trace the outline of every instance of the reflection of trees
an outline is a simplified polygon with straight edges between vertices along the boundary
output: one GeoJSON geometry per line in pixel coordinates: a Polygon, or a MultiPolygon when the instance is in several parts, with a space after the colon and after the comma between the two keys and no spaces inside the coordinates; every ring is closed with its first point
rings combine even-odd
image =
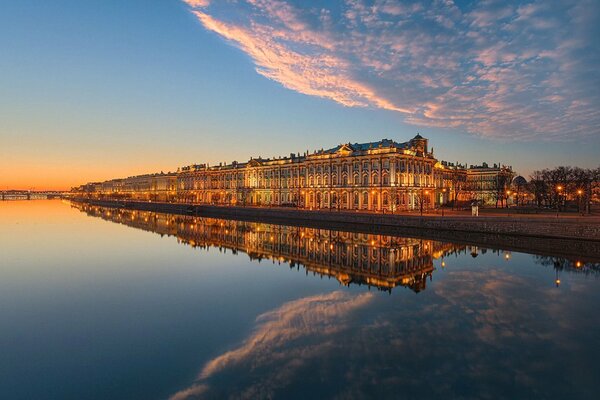
{"type": "Polygon", "coordinates": [[[74,204],[77,208],[89,215],[164,235],[175,236],[179,242],[198,248],[208,249],[212,247],[224,252],[228,250],[235,254],[242,252],[247,254],[251,260],[270,260],[274,263],[287,263],[292,269],[303,267],[306,271],[322,277],[333,277],[345,286],[362,285],[388,291],[397,286],[406,286],[417,292],[425,289],[427,280],[432,278],[433,260],[463,250],[464,246],[430,240],[371,234],[336,231],[324,229],[277,225],[170,214],[124,209],[109,209],[81,204],[74,204]]]}
{"type": "Polygon", "coordinates": [[[535,255],[534,258],[536,264],[551,267],[558,271],[566,271],[570,273],[599,274],[600,274],[600,263],[587,262],[583,260],[573,260],[561,257],[545,256],[535,255]]]}

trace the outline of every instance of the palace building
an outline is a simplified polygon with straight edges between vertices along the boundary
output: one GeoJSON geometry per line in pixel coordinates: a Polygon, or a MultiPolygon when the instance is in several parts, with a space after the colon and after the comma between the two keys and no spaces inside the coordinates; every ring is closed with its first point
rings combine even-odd
{"type": "MultiPolygon", "coordinates": [[[[243,163],[235,162],[213,166],[198,164],[182,167],[175,173],[152,174],[87,184],[73,189],[74,195],[92,198],[104,198],[220,205],[293,207],[307,209],[352,210],[386,212],[435,208],[448,203],[467,200],[472,193],[467,189],[473,175],[466,167],[437,160],[427,139],[418,134],[414,138],[401,143],[388,139],[366,143],[342,144],[330,149],[269,159],[253,158],[243,163]]],[[[478,175],[486,171],[479,169],[478,175]]]]}
{"type": "Polygon", "coordinates": [[[477,201],[481,204],[488,205],[501,204],[510,200],[509,191],[513,179],[515,175],[510,166],[495,164],[490,167],[486,162],[481,165],[471,165],[467,171],[467,187],[470,193],[470,198],[477,201]]]}

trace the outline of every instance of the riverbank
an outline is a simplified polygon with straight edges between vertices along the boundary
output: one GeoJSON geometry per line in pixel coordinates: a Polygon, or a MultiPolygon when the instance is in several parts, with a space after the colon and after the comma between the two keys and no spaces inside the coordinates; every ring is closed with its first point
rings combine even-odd
{"type": "Polygon", "coordinates": [[[192,215],[239,219],[248,219],[292,221],[308,221],[326,224],[360,225],[399,228],[413,228],[438,231],[448,231],[546,238],[568,239],[590,241],[600,241],[600,219],[593,217],[567,217],[561,218],[520,215],[516,216],[474,216],[409,215],[403,214],[397,215],[362,212],[307,210],[290,208],[242,207],[129,201],[74,199],[72,200],[103,206],[192,215]]]}
{"type": "Polygon", "coordinates": [[[512,217],[430,216],[416,216],[379,214],[356,212],[316,211],[281,208],[232,207],[167,203],[74,199],[72,200],[105,207],[134,209],[138,210],[251,221],[373,233],[394,234],[442,240],[457,241],[468,244],[526,252],[573,257],[582,257],[592,260],[600,260],[600,224],[596,218],[542,218],[524,216],[512,217]]]}

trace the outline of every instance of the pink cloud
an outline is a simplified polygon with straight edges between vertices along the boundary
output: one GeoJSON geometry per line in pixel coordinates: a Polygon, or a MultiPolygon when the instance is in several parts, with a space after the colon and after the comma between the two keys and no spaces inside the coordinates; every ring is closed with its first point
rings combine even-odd
{"type": "Polygon", "coordinates": [[[550,6],[536,3],[516,6],[505,2],[483,1],[462,12],[452,1],[409,4],[387,0],[344,0],[337,16],[328,9],[304,8],[283,0],[243,0],[233,3],[212,3],[196,0],[186,0],[204,27],[227,40],[248,55],[261,75],[299,93],[331,100],[348,107],[369,107],[400,112],[409,124],[463,130],[478,135],[500,138],[557,138],[569,132],[587,135],[597,133],[600,122],[590,110],[573,102],[585,96],[590,104],[598,104],[598,98],[585,86],[576,91],[579,72],[587,62],[572,54],[585,46],[580,27],[570,26],[570,19],[589,25],[590,19],[582,18],[579,7],[556,11],[550,16],[546,15],[550,6]],[[227,18],[227,7],[234,7],[240,19],[227,18]],[[560,34],[556,28],[559,16],[564,18],[560,34]],[[563,116],[560,124],[553,117],[563,116]],[[586,111],[593,118],[585,120],[586,111]]]}

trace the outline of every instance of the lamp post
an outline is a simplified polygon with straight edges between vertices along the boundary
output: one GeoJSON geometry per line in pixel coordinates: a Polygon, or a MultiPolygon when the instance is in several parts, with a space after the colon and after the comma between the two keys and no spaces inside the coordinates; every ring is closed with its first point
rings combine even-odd
{"type": "Polygon", "coordinates": [[[559,209],[561,196],[561,192],[563,188],[561,185],[558,185],[556,188],[558,194],[557,195],[557,203],[556,208],[557,212],[556,216],[558,219],[559,215],[559,209]]]}
{"type": "Polygon", "coordinates": [[[444,203],[446,191],[447,191],[446,188],[442,188],[442,193],[443,193],[442,197],[442,201],[440,206],[442,213],[442,218],[444,215],[444,203]]]}
{"type": "Polygon", "coordinates": [[[371,199],[372,199],[373,211],[378,211],[375,208],[374,199],[374,195],[375,197],[376,191],[374,190],[371,191],[372,196],[371,199]]]}
{"type": "Polygon", "coordinates": [[[429,192],[428,190],[424,190],[422,186],[421,188],[422,194],[420,204],[420,215],[423,216],[423,205],[424,207],[425,196],[428,196],[429,192]],[[424,192],[424,196],[423,194],[424,192]]]}
{"type": "Polygon", "coordinates": [[[578,198],[578,212],[581,213],[581,200],[583,192],[582,188],[577,190],[578,198]]]}

